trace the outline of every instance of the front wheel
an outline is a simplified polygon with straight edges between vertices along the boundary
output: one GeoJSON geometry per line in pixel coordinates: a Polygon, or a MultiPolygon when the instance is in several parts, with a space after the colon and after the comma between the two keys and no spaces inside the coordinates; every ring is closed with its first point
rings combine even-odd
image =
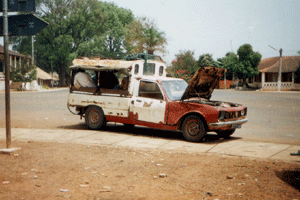
{"type": "Polygon", "coordinates": [[[184,120],[183,125],[182,131],[183,135],[187,141],[193,142],[197,142],[201,140],[205,135],[206,134],[206,130],[204,124],[200,118],[196,116],[193,115],[188,117],[184,120]]]}
{"type": "Polygon", "coordinates": [[[85,121],[89,128],[90,129],[95,130],[99,129],[103,126],[105,119],[104,114],[101,108],[96,106],[89,106],[86,111],[85,114],[85,121]]]}
{"type": "Polygon", "coordinates": [[[225,138],[226,139],[230,137],[235,131],[237,129],[230,129],[230,130],[216,131],[216,132],[221,138],[225,138]]]}

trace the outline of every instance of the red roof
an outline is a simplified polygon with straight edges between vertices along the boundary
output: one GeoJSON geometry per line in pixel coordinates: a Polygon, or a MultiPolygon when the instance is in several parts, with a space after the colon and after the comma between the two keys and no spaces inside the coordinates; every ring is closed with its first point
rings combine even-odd
{"type": "MultiPolygon", "coordinates": [[[[279,57],[272,57],[270,58],[266,58],[260,61],[259,66],[258,65],[259,72],[275,72],[275,73],[279,71],[280,59],[279,57]]],[[[282,69],[281,67],[282,72],[296,72],[297,70],[300,66],[300,56],[284,56],[286,57],[282,57],[282,69]]]]}

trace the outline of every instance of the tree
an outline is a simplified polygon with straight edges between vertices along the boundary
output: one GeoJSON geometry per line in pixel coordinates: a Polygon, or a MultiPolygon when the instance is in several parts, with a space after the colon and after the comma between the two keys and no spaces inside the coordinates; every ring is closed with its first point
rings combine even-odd
{"type": "Polygon", "coordinates": [[[164,53],[165,51],[166,37],[165,39],[164,34],[163,32],[159,32],[154,26],[150,26],[150,27],[144,30],[144,34],[145,38],[144,37],[145,44],[145,48],[148,53],[148,54],[153,55],[155,51],[159,51],[164,53]]]}
{"type": "MultiPolygon", "coordinates": [[[[101,2],[94,0],[39,0],[38,15],[50,24],[35,36],[35,48],[36,64],[46,71],[50,72],[53,65],[53,70],[59,74],[60,80],[60,85],[66,85],[68,78],[68,66],[70,66],[72,60],[78,56],[95,55],[99,55],[110,56],[122,53],[122,43],[124,39],[124,35],[125,25],[131,22],[134,18],[132,12],[122,8],[118,8],[114,3],[101,2]]],[[[13,41],[14,49],[21,53],[31,51],[31,44],[29,37],[23,37],[13,41]]]]}
{"type": "Polygon", "coordinates": [[[222,67],[226,69],[226,79],[232,80],[232,75],[234,71],[235,65],[236,65],[238,61],[238,57],[235,53],[231,52],[227,52],[229,53],[226,53],[225,57],[218,59],[218,61],[222,67]]]}
{"type": "Polygon", "coordinates": [[[167,69],[168,73],[170,73],[170,75],[174,77],[186,79],[184,80],[189,81],[198,68],[197,66],[197,62],[194,58],[194,52],[190,51],[180,51],[180,53],[176,55],[176,59],[172,62],[172,66],[168,68],[167,69]]]}
{"type": "Polygon", "coordinates": [[[161,31],[159,31],[154,21],[151,21],[144,17],[145,18],[139,18],[127,25],[126,29],[124,46],[128,53],[138,53],[146,51],[148,54],[152,55],[157,51],[164,53],[165,53],[165,46],[167,43],[166,36],[165,38],[165,33],[161,31]]]}
{"type": "Polygon", "coordinates": [[[28,61],[28,56],[27,56],[22,60],[21,65],[21,66],[16,68],[12,67],[11,66],[10,76],[10,80],[12,80],[14,82],[20,82],[24,83],[28,82],[32,82],[32,81],[37,79],[37,73],[36,68],[34,65],[30,65],[27,61],[28,61]]]}
{"type": "Polygon", "coordinates": [[[141,22],[137,19],[126,25],[126,26],[124,38],[125,38],[124,45],[124,49],[130,54],[135,54],[144,52],[143,35],[143,26],[141,22]]]}
{"type": "Polygon", "coordinates": [[[199,67],[204,67],[211,66],[215,64],[214,62],[215,62],[212,57],[212,54],[208,54],[207,52],[207,54],[203,54],[199,56],[198,63],[198,67],[201,68],[199,67]]]}
{"type": "Polygon", "coordinates": [[[223,67],[227,69],[229,73],[234,72],[234,74],[238,76],[240,79],[244,79],[243,80],[244,87],[246,84],[246,79],[254,76],[260,73],[258,71],[258,66],[260,61],[262,57],[260,53],[258,52],[254,52],[251,45],[249,44],[245,44],[241,46],[240,47],[237,52],[237,55],[231,52],[227,53],[225,58],[220,59],[220,61],[223,65],[223,67]]]}
{"type": "Polygon", "coordinates": [[[258,52],[254,52],[251,45],[249,44],[245,44],[241,46],[240,47],[237,52],[238,56],[238,61],[233,70],[238,76],[238,77],[243,79],[244,85],[246,84],[246,78],[250,78],[260,73],[258,71],[258,66],[260,61],[262,57],[260,53],[258,52]]]}
{"type": "Polygon", "coordinates": [[[105,13],[107,17],[104,26],[105,24],[104,34],[96,39],[95,41],[98,43],[102,41],[104,41],[104,51],[102,51],[102,54],[107,57],[111,56],[113,57],[117,54],[122,54],[124,49],[123,50],[124,42],[124,37],[126,29],[126,25],[133,21],[134,17],[131,11],[123,8],[118,7],[114,4],[105,3],[101,2],[101,13],[105,13]]]}

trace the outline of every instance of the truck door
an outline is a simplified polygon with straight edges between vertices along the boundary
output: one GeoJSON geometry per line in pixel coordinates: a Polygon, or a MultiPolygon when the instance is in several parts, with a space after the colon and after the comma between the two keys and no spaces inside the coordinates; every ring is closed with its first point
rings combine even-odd
{"type": "Polygon", "coordinates": [[[133,113],[138,115],[138,119],[139,121],[143,121],[155,123],[161,123],[159,122],[165,123],[164,118],[165,120],[166,101],[165,101],[162,93],[159,86],[156,82],[146,81],[141,80],[140,83],[139,88],[136,95],[132,98],[133,108],[133,113]]]}

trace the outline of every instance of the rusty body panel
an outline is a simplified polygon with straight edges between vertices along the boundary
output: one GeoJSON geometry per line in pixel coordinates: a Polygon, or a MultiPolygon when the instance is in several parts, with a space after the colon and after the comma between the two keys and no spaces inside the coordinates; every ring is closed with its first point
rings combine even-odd
{"type": "Polygon", "coordinates": [[[200,115],[205,119],[206,123],[216,122],[218,119],[219,111],[213,107],[207,105],[201,104],[191,103],[180,101],[178,102],[174,101],[168,103],[168,124],[171,125],[177,124],[180,120],[182,118],[187,115],[196,114],[200,115]]]}
{"type": "Polygon", "coordinates": [[[118,116],[128,118],[129,114],[129,109],[128,111],[129,104],[131,99],[128,97],[112,96],[114,95],[108,96],[101,96],[91,95],[85,94],[71,93],[68,98],[68,103],[70,106],[74,106],[87,107],[93,105],[95,105],[101,107],[103,111],[106,116],[118,116]]]}
{"type": "Polygon", "coordinates": [[[215,88],[217,87],[220,80],[224,75],[225,71],[225,69],[214,67],[206,67],[202,68],[199,68],[192,78],[185,92],[182,97],[182,101],[184,99],[188,99],[194,97],[199,97],[201,98],[210,99],[212,93],[215,88]]]}

